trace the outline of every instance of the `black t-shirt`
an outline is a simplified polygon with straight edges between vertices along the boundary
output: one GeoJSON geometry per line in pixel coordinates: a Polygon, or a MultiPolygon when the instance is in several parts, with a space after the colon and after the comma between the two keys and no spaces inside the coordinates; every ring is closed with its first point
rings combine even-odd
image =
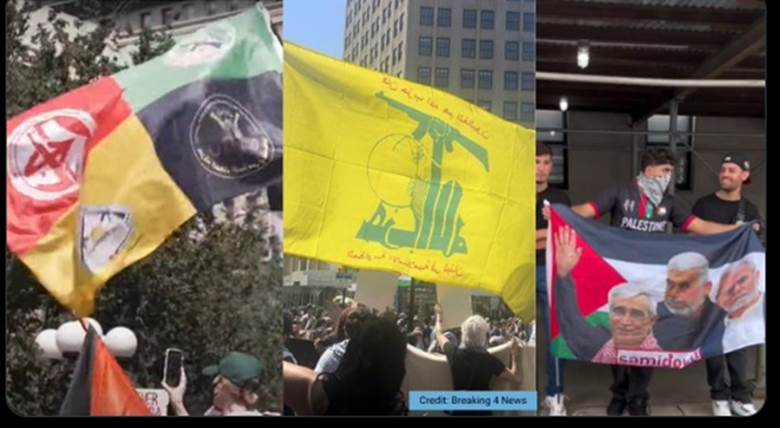
{"type": "MultiPolygon", "coordinates": [[[[543,191],[536,194],[536,230],[547,229],[548,223],[544,218],[542,212],[543,206],[543,202],[545,199],[551,204],[560,203],[570,207],[571,203],[568,194],[564,191],[560,189],[549,186],[543,191]]],[[[545,264],[545,250],[536,250],[536,265],[541,266],[545,264]]]]}
{"type": "MultiPolygon", "coordinates": [[[[708,221],[724,224],[735,224],[737,221],[737,217],[740,201],[728,201],[720,199],[714,192],[697,200],[693,208],[693,212],[696,216],[708,221]]],[[[751,202],[743,197],[745,203],[744,212],[744,220],[746,222],[759,219],[759,213],[757,207],[751,202]]]]}
{"type": "Polygon", "coordinates": [[[453,378],[453,390],[490,391],[490,381],[495,376],[499,376],[505,369],[504,364],[496,357],[483,349],[476,349],[468,348],[464,349],[458,348],[450,342],[446,342],[443,351],[446,356],[450,366],[453,378]]]}
{"type": "Polygon", "coordinates": [[[625,184],[614,186],[590,203],[596,212],[596,218],[606,214],[611,214],[611,225],[627,230],[655,233],[665,233],[666,222],[670,222],[676,227],[685,232],[695,218],[673,195],[665,194],[660,204],[656,206],[648,199],[640,189],[636,181],[625,184]]]}

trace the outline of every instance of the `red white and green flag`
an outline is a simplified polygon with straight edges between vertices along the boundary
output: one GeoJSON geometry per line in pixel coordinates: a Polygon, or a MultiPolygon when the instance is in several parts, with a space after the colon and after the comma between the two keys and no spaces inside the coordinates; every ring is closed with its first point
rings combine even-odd
{"type": "Polygon", "coordinates": [[[630,231],[608,226],[579,216],[566,206],[556,204],[551,211],[547,250],[547,279],[551,316],[551,348],[558,358],[585,360],[598,363],[655,367],[683,368],[699,360],[765,342],[765,251],[756,235],[748,225],[727,233],[708,236],[676,235],[630,231]],[[567,247],[558,248],[557,238],[565,226],[572,228],[576,235],[576,252],[582,252],[569,274],[559,275],[556,255],[567,247]]]}

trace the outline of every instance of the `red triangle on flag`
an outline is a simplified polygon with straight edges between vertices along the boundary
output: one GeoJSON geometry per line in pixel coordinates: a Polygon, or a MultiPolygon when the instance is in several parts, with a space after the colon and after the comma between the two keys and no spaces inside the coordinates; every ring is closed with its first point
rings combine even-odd
{"type": "Polygon", "coordinates": [[[139,395],[130,380],[101,340],[97,339],[95,343],[95,352],[91,390],[90,416],[151,416],[151,412],[144,401],[139,395]]]}
{"type": "MultiPolygon", "coordinates": [[[[576,285],[577,303],[582,315],[587,317],[607,303],[609,290],[615,286],[627,281],[586,242],[578,232],[576,239],[578,248],[582,248],[582,255],[579,261],[571,273],[573,279],[576,285]]],[[[554,285],[556,277],[555,262],[556,241],[552,238],[552,247],[553,255],[551,264],[553,285],[550,289],[549,297],[551,308],[550,324],[551,338],[555,339],[559,334],[559,328],[555,313],[555,306],[554,285]]],[[[553,209],[551,209],[550,222],[553,238],[557,235],[559,229],[569,224],[553,209]]]]}

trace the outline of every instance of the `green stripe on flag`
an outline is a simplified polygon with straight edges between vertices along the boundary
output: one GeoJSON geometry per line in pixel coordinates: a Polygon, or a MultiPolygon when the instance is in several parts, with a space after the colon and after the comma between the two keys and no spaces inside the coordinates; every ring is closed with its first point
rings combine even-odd
{"type": "Polygon", "coordinates": [[[136,112],[175,89],[203,79],[219,79],[250,78],[268,71],[277,71],[281,73],[282,67],[281,47],[270,29],[270,18],[264,8],[259,4],[236,16],[215,22],[181,39],[167,53],[138,66],[129,68],[113,76],[124,92],[124,98],[136,112]]]}
{"type": "MultiPolygon", "coordinates": [[[[564,338],[560,335],[550,343],[550,348],[552,353],[556,358],[576,360],[577,359],[569,348],[564,338]]],[[[596,311],[586,318],[586,320],[590,325],[603,328],[609,331],[609,317],[608,312],[602,311],[596,311]]]]}

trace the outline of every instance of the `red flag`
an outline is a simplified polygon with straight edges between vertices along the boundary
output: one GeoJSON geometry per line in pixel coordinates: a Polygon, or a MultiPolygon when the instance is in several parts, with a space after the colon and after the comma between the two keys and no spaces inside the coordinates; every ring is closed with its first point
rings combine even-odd
{"type": "Polygon", "coordinates": [[[60,415],[85,416],[151,416],[151,412],[136,391],[132,383],[96,333],[94,329],[90,327],[81,352],[70,388],[60,410],[60,415]]]}

